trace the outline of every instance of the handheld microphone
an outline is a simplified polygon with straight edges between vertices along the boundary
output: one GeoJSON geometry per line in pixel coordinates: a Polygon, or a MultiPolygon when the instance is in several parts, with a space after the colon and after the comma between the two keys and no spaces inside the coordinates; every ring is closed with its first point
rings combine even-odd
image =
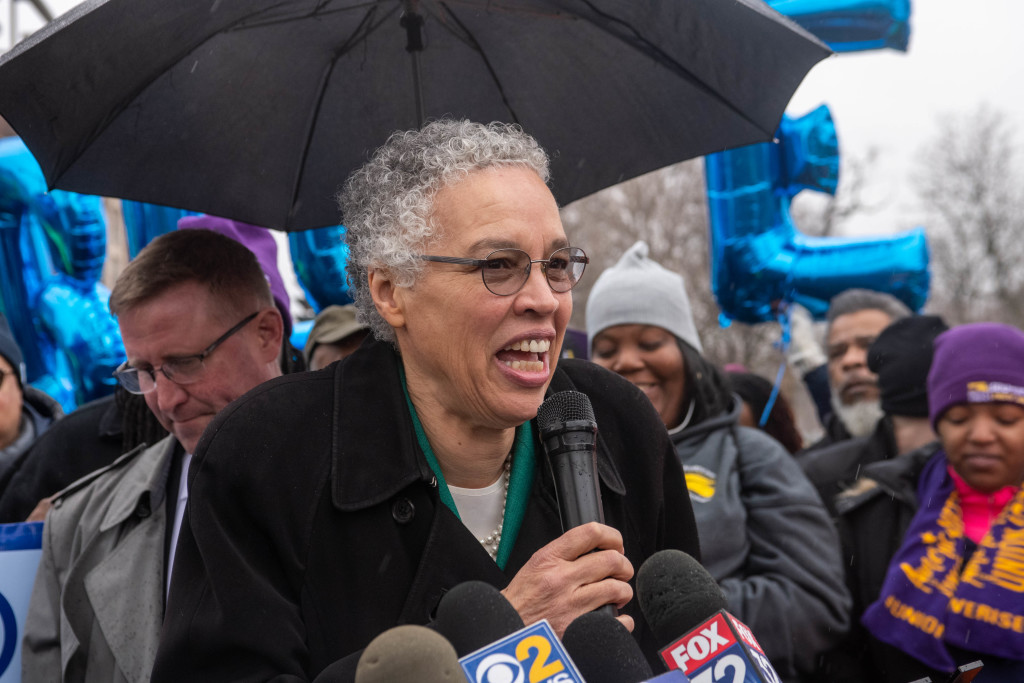
{"type": "Polygon", "coordinates": [[[438,604],[435,619],[430,625],[451,643],[460,658],[523,628],[524,622],[516,610],[495,587],[481,581],[467,581],[456,586],[447,592],[438,604]]]}
{"type": "Polygon", "coordinates": [[[426,627],[413,625],[403,625],[386,630],[372,640],[359,658],[355,675],[355,683],[392,683],[396,681],[419,681],[423,683],[466,683],[454,648],[442,635],[426,627]]]}
{"type": "Polygon", "coordinates": [[[541,441],[550,463],[556,490],[563,532],[593,521],[604,523],[604,518],[596,466],[597,425],[589,398],[583,393],[575,391],[562,391],[552,395],[540,405],[537,415],[541,441]]]}
{"type": "MultiPolygon", "coordinates": [[[[537,417],[541,441],[549,461],[554,482],[563,532],[589,522],[604,522],[604,517],[596,461],[598,430],[591,402],[585,394],[577,391],[561,391],[552,395],[539,406],[537,417]]],[[[618,614],[614,605],[605,605],[596,610],[612,617],[618,614]]]]}
{"type": "Polygon", "coordinates": [[[639,683],[652,677],[653,672],[638,644],[629,631],[616,619],[600,612],[590,612],[577,617],[566,629],[562,637],[562,641],[587,683],[639,683]]]}
{"type": "Polygon", "coordinates": [[[722,680],[733,680],[748,683],[780,683],[780,679],[748,627],[726,611],[726,600],[717,583],[693,557],[679,550],[662,550],[649,557],[637,573],[637,594],[641,608],[658,642],[664,644],[661,655],[669,669],[681,669],[693,683],[709,683],[722,680]]]}

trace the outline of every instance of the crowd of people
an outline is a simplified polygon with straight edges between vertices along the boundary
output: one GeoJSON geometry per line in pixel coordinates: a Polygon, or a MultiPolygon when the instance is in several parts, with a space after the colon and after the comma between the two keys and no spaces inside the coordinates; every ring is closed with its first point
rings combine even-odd
{"type": "Polygon", "coordinates": [[[576,618],[608,605],[655,667],[660,644],[634,594],[636,572],[648,557],[669,548],[697,557],[721,588],[730,612],[751,628],[783,682],[944,680],[959,666],[982,660],[980,682],[1024,679],[1024,331],[996,323],[948,326],[937,316],[917,315],[888,293],[848,289],[830,303],[822,347],[806,318],[795,318],[790,362],[816,398],[825,437],[805,447],[791,410],[769,381],[741,368],[720,369],[707,358],[690,307],[684,275],[662,268],[639,241],[596,279],[585,307],[589,360],[562,357],[574,289],[590,259],[565,233],[548,183],[548,157],[534,139],[515,126],[442,120],[392,136],[345,184],[339,199],[346,226],[353,305],[321,310],[302,353],[290,345],[291,318],[272,240],[261,229],[219,217],[195,217],[147,245],[119,276],[110,297],[127,354],[115,393],[62,417],[59,406],[26,383],[21,352],[5,323],[0,326],[0,523],[44,519],[43,546],[21,649],[23,681],[352,681],[361,652],[377,635],[398,624],[430,624],[445,593],[474,579],[497,587],[526,624],[546,618],[559,636],[576,618]],[[556,486],[535,418],[544,399],[563,390],[588,396],[599,430],[596,464],[603,521],[563,529],[556,486]]]}

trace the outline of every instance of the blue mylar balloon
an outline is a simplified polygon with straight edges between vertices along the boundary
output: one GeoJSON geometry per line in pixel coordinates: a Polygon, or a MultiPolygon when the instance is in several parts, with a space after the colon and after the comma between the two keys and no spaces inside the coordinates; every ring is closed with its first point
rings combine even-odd
{"type": "Polygon", "coordinates": [[[345,228],[341,225],[289,233],[289,243],[293,265],[298,280],[306,295],[308,302],[318,312],[328,305],[344,305],[352,302],[346,277],[346,264],[349,249],[344,241],[345,228]]]}
{"type": "Polygon", "coordinates": [[[824,317],[831,297],[846,289],[855,287],[890,292],[917,311],[926,301],[930,280],[927,242],[922,228],[890,236],[862,238],[814,238],[797,231],[790,215],[791,200],[800,190],[809,189],[834,193],[838,178],[838,146],[830,113],[825,105],[797,120],[786,116],[777,133],[777,144],[758,144],[707,156],[705,162],[712,250],[712,289],[724,316],[750,324],[774,320],[781,304],[792,301],[804,305],[815,317],[824,317]]]}
{"type": "Polygon", "coordinates": [[[122,200],[122,212],[125,224],[130,259],[134,258],[150,241],[159,236],[177,229],[177,221],[183,217],[201,215],[197,212],[133,201],[122,200]]]}
{"type": "Polygon", "coordinates": [[[3,255],[0,272],[2,306],[25,357],[28,380],[54,397],[69,411],[81,403],[112,393],[114,386],[112,371],[124,360],[124,351],[117,326],[107,308],[108,292],[99,282],[106,250],[106,226],[99,197],[55,190],[49,193],[38,165],[19,138],[0,139],[0,239],[3,255]]]}
{"type": "Polygon", "coordinates": [[[23,261],[22,248],[23,237],[27,231],[22,229],[30,194],[13,164],[8,164],[11,145],[0,139],[0,312],[4,313],[17,343],[21,347],[29,378],[38,377],[46,371],[41,352],[34,342],[35,334],[28,299],[26,279],[41,280],[38,274],[30,271],[39,269],[35,259],[23,261]]]}
{"type": "Polygon", "coordinates": [[[887,48],[906,51],[909,39],[910,0],[768,0],[768,4],[778,12],[789,17],[822,40],[835,52],[860,51],[887,48]]]}

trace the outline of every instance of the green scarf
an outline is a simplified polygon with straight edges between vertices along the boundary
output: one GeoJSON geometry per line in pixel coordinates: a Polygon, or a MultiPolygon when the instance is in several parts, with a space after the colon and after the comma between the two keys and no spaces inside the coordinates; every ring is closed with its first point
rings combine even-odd
{"type": "MultiPolygon", "coordinates": [[[[527,421],[516,428],[511,461],[509,488],[505,507],[501,538],[496,559],[497,566],[504,570],[524,519],[533,479],[535,464],[535,445],[533,433],[532,421],[527,421]]],[[[447,485],[440,466],[433,451],[408,393],[404,370],[400,364],[399,369],[403,391],[413,424],[419,446],[423,452],[430,467],[437,478],[440,500],[462,521],[447,485]]]]}

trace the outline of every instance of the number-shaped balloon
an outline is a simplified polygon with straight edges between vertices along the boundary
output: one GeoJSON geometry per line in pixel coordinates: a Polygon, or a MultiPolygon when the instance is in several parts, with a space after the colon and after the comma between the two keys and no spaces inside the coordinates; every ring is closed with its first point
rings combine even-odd
{"type": "MultiPolygon", "coordinates": [[[[929,287],[928,250],[924,232],[920,228],[896,235],[865,238],[814,238],[799,232],[790,215],[791,199],[803,189],[834,193],[838,179],[839,153],[835,130],[828,108],[824,106],[800,118],[783,117],[774,144],[757,144],[705,157],[712,254],[712,289],[725,317],[751,323],[775,320],[786,302],[802,303],[816,318],[825,315],[830,298],[844,289],[858,287],[890,292],[916,310],[926,302],[929,287]]],[[[884,48],[906,49],[909,28],[910,0],[770,0],[770,5],[825,40],[837,52],[884,48]]]]}

